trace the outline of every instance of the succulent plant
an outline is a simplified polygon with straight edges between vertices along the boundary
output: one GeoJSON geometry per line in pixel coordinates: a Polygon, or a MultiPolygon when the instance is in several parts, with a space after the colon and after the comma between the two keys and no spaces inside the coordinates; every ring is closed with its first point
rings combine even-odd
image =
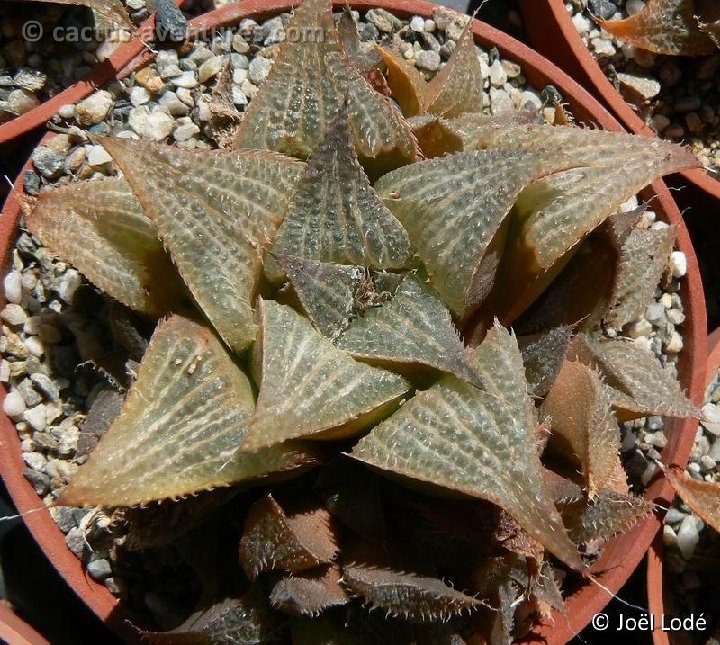
{"type": "Polygon", "coordinates": [[[203,609],[171,634],[152,634],[154,642],[260,642],[292,636],[299,642],[330,642],[346,625],[349,639],[441,642],[478,630],[498,641],[510,639],[530,617],[563,608],[551,558],[586,576],[591,548],[649,513],[653,506],[630,494],[620,459],[618,420],[651,415],[697,415],[676,381],[651,353],[624,338],[603,335],[601,321],[620,329],[643,311],[664,271],[676,230],[638,229],[639,212],[617,212],[624,203],[660,175],[698,164],[688,150],[667,142],[577,127],[536,124],[528,115],[492,117],[480,113],[482,76],[469,26],[444,69],[429,83],[393,51],[360,44],[347,13],[336,21],[328,0],[304,0],[287,30],[323,36],[283,42],[269,76],[224,150],[192,151],[125,139],[100,138],[123,175],[46,190],[28,205],[26,226],[112,299],[157,323],[119,415],[57,503],[121,508],[137,546],[185,539],[209,518],[241,507],[240,563],[222,562],[233,574],[232,593],[205,593],[203,609]],[[232,486],[243,503],[228,507],[231,496],[207,492],[232,486]]]}

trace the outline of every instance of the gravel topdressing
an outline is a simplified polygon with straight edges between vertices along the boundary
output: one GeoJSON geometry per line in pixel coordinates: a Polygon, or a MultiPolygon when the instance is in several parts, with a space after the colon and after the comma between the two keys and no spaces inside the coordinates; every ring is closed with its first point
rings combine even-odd
{"type": "MultiPolygon", "coordinates": [[[[56,259],[24,231],[15,244],[12,270],[4,279],[8,304],[2,311],[3,335],[0,339],[0,379],[9,389],[4,412],[14,420],[22,444],[26,477],[46,503],[52,503],[117,413],[138,357],[118,335],[116,322],[133,318],[131,313],[105,299],[70,266],[56,259]]],[[[181,147],[203,149],[216,148],[226,134],[213,117],[213,96],[227,63],[232,71],[230,84],[222,88],[240,114],[266,78],[290,15],[284,14],[262,23],[246,18],[236,28],[219,31],[209,39],[176,49],[161,49],[156,60],[130,77],[98,91],[77,105],[65,105],[53,122],[62,133],[33,153],[33,168],[24,175],[26,192],[35,194],[47,186],[115,174],[117,170],[105,149],[91,142],[87,133],[168,142],[181,147]]],[[[177,625],[189,598],[198,592],[196,577],[180,565],[173,547],[140,552],[125,549],[126,527],[122,514],[109,515],[97,510],[52,507],[51,513],[66,536],[68,547],[86,564],[88,573],[133,607],[148,613],[165,629],[177,625]]],[[[379,8],[357,18],[361,40],[393,44],[429,79],[445,65],[468,18],[438,7],[430,20],[419,16],[404,21],[379,8]]],[[[687,269],[683,254],[675,252],[668,266],[668,276],[642,318],[620,331],[673,365],[683,347],[679,327],[684,318],[679,288],[687,269]]],[[[484,110],[494,114],[524,108],[553,119],[552,93],[529,87],[518,64],[500,58],[496,50],[478,50],[485,74],[484,110]]],[[[665,442],[662,419],[651,416],[622,426],[625,463],[637,491],[650,479],[665,442]]],[[[644,215],[643,226],[667,226],[649,210],[644,215]]],[[[626,208],[638,207],[635,199],[626,208]]]]}
{"type": "Polygon", "coordinates": [[[606,19],[622,19],[639,11],[645,3],[641,0],[571,0],[566,7],[579,34],[605,73],[630,105],[649,126],[662,137],[688,144],[704,165],[715,177],[720,178],[720,76],[720,53],[702,57],[681,57],[657,55],[620,42],[606,32],[599,29],[593,20],[593,15],[606,19]]]}

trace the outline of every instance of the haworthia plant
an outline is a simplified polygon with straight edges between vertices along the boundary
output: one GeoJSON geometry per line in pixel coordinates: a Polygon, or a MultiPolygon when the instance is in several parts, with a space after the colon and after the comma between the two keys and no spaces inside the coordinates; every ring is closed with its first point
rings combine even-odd
{"type": "Polygon", "coordinates": [[[26,225],[44,244],[78,268],[111,302],[111,327],[140,364],[120,412],[57,503],[119,507],[133,549],[173,543],[204,584],[202,608],[173,632],[146,635],[151,642],[269,642],[292,638],[317,643],[344,633],[351,642],[458,642],[461,633],[506,640],[562,604],[551,566],[565,566],[582,576],[602,541],[641,518],[649,506],[629,494],[617,451],[619,420],[647,414],[697,415],[676,381],[651,354],[621,336],[651,297],[664,270],[675,232],[639,229],[639,214],[617,215],[619,206],[659,175],[698,164],[681,146],[571,126],[540,126],[529,114],[484,115],[481,64],[468,26],[442,72],[428,82],[388,44],[362,43],[349,11],[336,23],[329,0],[305,0],[285,27],[294,36],[278,46],[272,68],[234,133],[224,132],[231,149],[194,151],[134,140],[100,138],[123,176],[48,190],[27,203],[26,225]],[[197,541],[207,526],[233,553],[199,557],[197,541]],[[135,330],[120,303],[143,318],[135,330]],[[519,337],[502,325],[516,320],[519,337]],[[619,339],[603,337],[610,325],[619,339]]]}

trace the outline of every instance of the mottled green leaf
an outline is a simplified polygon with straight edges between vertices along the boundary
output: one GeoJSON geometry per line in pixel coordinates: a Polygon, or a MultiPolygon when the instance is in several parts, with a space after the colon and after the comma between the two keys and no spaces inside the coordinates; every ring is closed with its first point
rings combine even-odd
{"type": "Polygon", "coordinates": [[[356,318],[335,342],[338,346],[355,357],[390,369],[416,365],[429,366],[441,371],[454,374],[462,379],[479,386],[479,380],[469,361],[468,352],[459,337],[450,315],[439,296],[416,274],[407,275],[392,298],[375,308],[368,309],[363,316],[356,318]]]}
{"type": "Polygon", "coordinates": [[[605,318],[606,324],[619,329],[628,323],[638,319],[652,299],[655,291],[665,269],[676,238],[677,226],[658,229],[633,229],[621,245],[617,272],[611,300],[612,306],[605,318]]]}
{"type": "Polygon", "coordinates": [[[203,311],[223,339],[236,352],[243,352],[255,338],[252,304],[261,270],[264,252],[286,212],[288,199],[302,171],[301,163],[268,152],[193,151],[117,138],[103,138],[102,143],[120,167],[153,223],[179,271],[203,311]]]}
{"type": "Polygon", "coordinates": [[[455,315],[462,316],[484,298],[492,286],[507,235],[506,216],[523,188],[544,175],[575,165],[563,151],[553,147],[539,147],[534,150],[500,150],[467,152],[421,162],[393,171],[376,183],[376,189],[385,202],[406,228],[413,244],[429,271],[431,282],[455,315]]]}
{"type": "Polygon", "coordinates": [[[238,131],[235,144],[239,148],[272,150],[303,158],[308,157],[322,138],[347,97],[350,127],[357,152],[363,162],[378,172],[410,162],[417,157],[416,147],[409,129],[402,116],[389,100],[376,92],[349,63],[341,47],[329,0],[305,0],[297,9],[285,31],[302,35],[298,39],[286,39],[280,47],[269,75],[249,107],[238,131]]]}
{"type": "Polygon", "coordinates": [[[290,280],[304,310],[317,329],[327,337],[334,340],[346,329],[354,309],[357,293],[366,278],[366,274],[362,267],[319,262],[291,256],[277,256],[278,264],[290,280]]]}
{"type": "Polygon", "coordinates": [[[142,207],[127,183],[123,179],[110,178],[101,181],[85,182],[41,192],[33,208],[26,216],[26,224],[31,233],[52,251],[71,263],[92,282],[107,294],[134,309],[153,317],[159,317],[172,310],[181,310],[187,307],[188,295],[176,271],[164,250],[152,224],[143,213],[142,207]]]}
{"type": "Polygon", "coordinates": [[[605,381],[614,391],[611,395],[621,420],[652,415],[674,417],[699,417],[700,411],[684,395],[675,377],[663,367],[658,358],[648,350],[627,339],[600,339],[585,335],[579,335],[574,339],[569,354],[569,359],[575,357],[582,362],[599,370],[605,381]]]}
{"type": "Polygon", "coordinates": [[[292,255],[325,262],[361,265],[376,269],[406,267],[412,254],[408,234],[390,211],[384,206],[370,184],[351,144],[346,111],[343,107],[309,159],[305,172],[291,200],[287,214],[279,229],[273,251],[277,255],[292,255]]]}
{"type": "Polygon", "coordinates": [[[623,20],[596,20],[599,26],[615,37],[633,46],[660,54],[686,56],[710,54],[716,50],[712,40],[699,28],[695,8],[695,0],[649,0],[640,11],[623,20]]]}
{"type": "Polygon", "coordinates": [[[596,539],[606,540],[617,534],[626,531],[640,520],[654,511],[654,504],[640,497],[625,495],[608,490],[601,490],[594,500],[582,500],[559,506],[561,514],[573,540],[579,544],[596,539]]]}
{"type": "Polygon", "coordinates": [[[358,433],[387,414],[410,388],[409,383],[398,375],[354,361],[350,355],[340,350],[311,326],[310,322],[288,307],[269,301],[261,301],[259,307],[261,334],[259,343],[261,380],[256,412],[250,421],[250,431],[241,449],[252,451],[297,437],[316,439],[337,439],[358,433]]]}
{"type": "Polygon", "coordinates": [[[549,417],[552,429],[548,448],[559,454],[574,455],[578,461],[591,498],[612,478],[620,447],[620,437],[616,418],[612,411],[610,394],[595,371],[578,362],[566,361],[543,403],[541,416],[549,417]]]}
{"type": "Polygon", "coordinates": [[[283,578],[275,585],[270,593],[270,601],[273,607],[283,612],[298,616],[317,616],[323,611],[329,608],[343,605],[349,603],[349,597],[340,583],[341,575],[340,570],[334,566],[329,566],[322,569],[313,570],[283,578]]]}
{"type": "Polygon", "coordinates": [[[480,63],[476,50],[470,21],[464,29],[448,62],[431,81],[427,89],[424,102],[426,111],[435,114],[447,117],[457,116],[465,112],[482,112],[484,97],[483,89],[484,80],[480,63]]]}
{"type": "Polygon", "coordinates": [[[281,570],[295,572],[306,570],[331,562],[335,557],[338,551],[334,525],[329,512],[321,506],[307,504],[286,510],[268,493],[257,501],[249,510],[240,542],[240,562],[249,579],[255,580],[260,573],[267,570],[281,570]]]}
{"type": "Polygon", "coordinates": [[[486,499],[503,508],[533,537],[559,558],[574,568],[582,568],[578,554],[563,529],[560,517],[544,489],[539,458],[534,445],[535,421],[528,395],[521,355],[514,337],[498,325],[491,329],[482,345],[476,350],[475,365],[486,390],[480,390],[451,376],[446,377],[428,390],[419,393],[405,404],[391,417],[376,427],[354,447],[351,456],[380,469],[435,485],[458,494],[486,499]]]}
{"type": "Polygon", "coordinates": [[[439,579],[422,576],[412,573],[377,567],[371,565],[354,563],[343,567],[343,582],[347,588],[362,598],[365,604],[373,608],[380,608],[388,614],[414,622],[421,622],[446,620],[454,615],[469,612],[483,604],[481,600],[461,592],[447,585],[439,579]]]}
{"type": "Polygon", "coordinates": [[[210,329],[179,316],[173,316],[160,324],[152,338],[135,382],[131,388],[120,415],[104,435],[86,464],[82,466],[58,500],[59,505],[130,506],[167,498],[175,498],[292,468],[313,461],[308,454],[290,446],[265,450],[255,454],[231,455],[247,433],[247,422],[255,407],[251,385],[210,329]]]}
{"type": "Polygon", "coordinates": [[[551,329],[547,332],[521,337],[517,337],[523,360],[529,391],[533,396],[544,397],[550,389],[562,366],[572,334],[572,328],[568,326],[562,326],[551,329]]]}

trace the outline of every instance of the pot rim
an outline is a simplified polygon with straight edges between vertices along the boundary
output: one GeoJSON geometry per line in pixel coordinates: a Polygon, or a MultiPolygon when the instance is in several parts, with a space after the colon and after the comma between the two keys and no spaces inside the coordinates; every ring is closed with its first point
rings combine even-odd
{"type": "MultiPolygon", "coordinates": [[[[664,574],[662,533],[659,532],[647,556],[647,566],[646,581],[649,612],[656,617],[656,625],[660,625],[659,618],[665,614],[663,578],[664,574]]],[[[706,388],[711,383],[720,369],[720,326],[708,336],[708,350],[706,380],[706,388]]],[[[668,633],[656,628],[653,632],[653,645],[670,645],[668,633]]]]}
{"type": "MultiPolygon", "coordinates": [[[[0,440],[7,445],[0,453],[0,472],[17,507],[31,532],[58,571],[93,612],[126,638],[137,639],[137,634],[128,624],[129,613],[106,588],[87,577],[80,562],[66,547],[64,537],[30,484],[22,475],[21,447],[13,424],[6,416],[0,415],[0,440]]],[[[566,598],[567,617],[555,611],[550,619],[538,624],[524,640],[557,644],[568,642],[589,623],[592,616],[605,606],[639,564],[660,527],[660,517],[653,515],[636,525],[629,531],[610,540],[592,571],[602,587],[587,581],[566,598]]],[[[678,209],[664,183],[659,179],[640,193],[644,199],[653,199],[660,218],[678,226],[677,246],[687,255],[688,270],[683,299],[687,316],[683,328],[685,350],[681,356],[680,371],[683,383],[691,398],[697,402],[703,395],[706,365],[696,360],[697,356],[706,357],[706,324],[705,303],[697,260],[689,236],[678,209]]],[[[623,131],[622,127],[590,94],[552,63],[522,43],[484,23],[473,20],[472,30],[477,43],[498,48],[502,55],[521,64],[528,82],[536,88],[551,84],[557,88],[569,104],[578,122],[600,125],[606,130],[623,131]]],[[[229,5],[193,19],[189,24],[190,34],[201,34],[232,25],[249,16],[263,19],[288,10],[298,3],[291,0],[247,0],[229,5]]],[[[698,422],[686,420],[668,420],[669,442],[663,452],[663,461],[683,467],[687,462],[698,422]]],[[[350,0],[350,7],[362,11],[374,8],[382,8],[402,17],[417,15],[429,17],[438,5],[422,0],[350,0]]],[[[6,258],[14,241],[17,221],[19,217],[23,172],[31,165],[29,159],[5,204],[0,222],[0,248],[6,258]]],[[[645,497],[667,506],[672,497],[671,485],[659,476],[647,485],[645,497]]],[[[153,55],[147,50],[120,71],[124,77],[151,59],[153,55]]],[[[336,9],[347,5],[344,0],[333,0],[336,9]]],[[[4,388],[0,388],[0,398],[4,398],[4,388]]]]}
{"type": "Polygon", "coordinates": [[[0,600],[0,640],[10,645],[49,645],[49,641],[21,618],[4,602],[0,600]]]}
{"type": "MultiPolygon", "coordinates": [[[[609,109],[628,130],[638,135],[653,138],[658,136],[628,105],[603,72],[592,54],[582,41],[562,0],[520,0],[522,11],[531,42],[540,52],[572,74],[575,79],[609,109]]],[[[720,200],[720,180],[714,179],[705,169],[690,169],[677,173],[690,183],[695,185],[708,196],[716,200],[720,200]]]]}
{"type": "MultiPolygon", "coordinates": [[[[97,89],[105,86],[122,75],[128,65],[138,58],[142,53],[147,51],[145,41],[150,39],[155,29],[155,12],[133,32],[133,38],[116,49],[105,61],[96,63],[85,77],[69,86],[51,98],[25,113],[0,125],[0,146],[12,141],[50,121],[63,105],[76,103],[87,97],[97,89]]],[[[186,0],[175,0],[180,7],[186,0]]]]}

